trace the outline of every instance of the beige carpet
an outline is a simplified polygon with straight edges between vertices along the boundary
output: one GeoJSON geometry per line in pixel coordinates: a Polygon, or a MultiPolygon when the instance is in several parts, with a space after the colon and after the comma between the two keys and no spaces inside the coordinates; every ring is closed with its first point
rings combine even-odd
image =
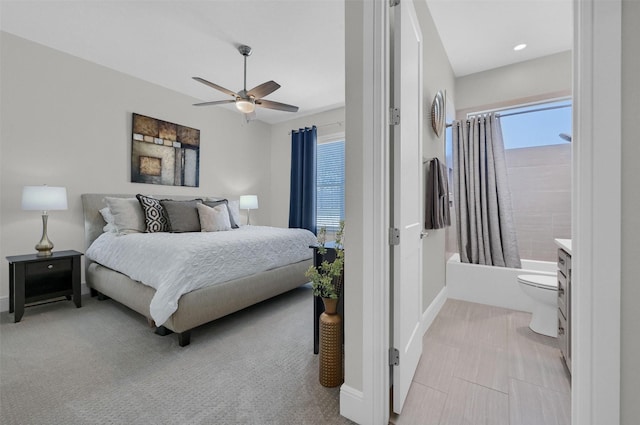
{"type": "Polygon", "coordinates": [[[8,312],[0,314],[0,423],[5,424],[351,424],[339,415],[339,388],[326,389],[318,383],[318,361],[312,346],[312,300],[310,289],[306,286],[194,330],[190,347],[179,348],[175,334],[163,337],[154,334],[143,317],[110,300],[101,302],[94,298],[83,297],[83,308],[77,309],[68,301],[27,308],[21,323],[14,324],[8,312]]]}

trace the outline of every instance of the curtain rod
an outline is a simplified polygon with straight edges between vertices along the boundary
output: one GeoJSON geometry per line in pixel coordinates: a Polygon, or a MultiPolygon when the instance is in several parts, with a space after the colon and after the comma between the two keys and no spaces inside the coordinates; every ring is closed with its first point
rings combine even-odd
{"type": "MultiPolygon", "coordinates": [[[[566,105],[559,105],[539,108],[523,111],[514,112],[505,114],[496,113],[496,116],[501,117],[505,117],[509,116],[522,114],[526,113],[543,111],[547,110],[551,110],[569,107],[573,106],[571,105],[573,104],[570,104],[566,105]]],[[[453,123],[448,123],[447,122],[446,127],[451,127],[453,123]]]]}
{"type": "MultiPolygon", "coordinates": [[[[344,125],[344,121],[335,121],[337,122],[333,122],[317,125],[314,126],[317,128],[318,128],[330,126],[335,125],[342,126],[344,125]]],[[[290,131],[286,134],[291,135],[292,131],[291,129],[290,131]]]]}

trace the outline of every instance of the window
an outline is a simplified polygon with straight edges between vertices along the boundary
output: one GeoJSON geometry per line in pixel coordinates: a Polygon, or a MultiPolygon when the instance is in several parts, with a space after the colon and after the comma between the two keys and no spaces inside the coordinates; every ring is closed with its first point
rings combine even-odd
{"type": "Polygon", "coordinates": [[[569,99],[508,109],[500,111],[502,129],[505,149],[564,144],[568,141],[559,135],[572,136],[572,101],[569,99]]]}
{"type": "Polygon", "coordinates": [[[317,228],[326,227],[328,231],[337,231],[341,220],[344,220],[345,166],[345,142],[343,138],[339,140],[332,140],[318,143],[317,152],[317,228]]]}

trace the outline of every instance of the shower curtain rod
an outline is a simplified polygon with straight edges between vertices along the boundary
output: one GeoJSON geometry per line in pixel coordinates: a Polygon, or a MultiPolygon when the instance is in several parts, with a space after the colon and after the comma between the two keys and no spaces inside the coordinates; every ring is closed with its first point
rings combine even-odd
{"type": "MultiPolygon", "coordinates": [[[[505,114],[495,113],[499,117],[505,117],[509,116],[522,114],[526,113],[543,111],[564,108],[573,106],[570,104],[567,105],[559,105],[539,108],[523,111],[514,112],[505,114]]],[[[447,122],[446,127],[451,127],[453,123],[448,123],[447,122]]]]}

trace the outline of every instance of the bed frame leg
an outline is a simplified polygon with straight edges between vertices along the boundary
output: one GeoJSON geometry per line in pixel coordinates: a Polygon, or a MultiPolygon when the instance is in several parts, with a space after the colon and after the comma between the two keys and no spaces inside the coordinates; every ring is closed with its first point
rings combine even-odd
{"type": "Polygon", "coordinates": [[[178,333],[178,339],[179,345],[180,347],[184,347],[190,344],[190,338],[191,334],[190,331],[184,331],[186,332],[178,333]]]}
{"type": "MultiPolygon", "coordinates": [[[[184,347],[190,344],[190,338],[191,334],[190,331],[184,331],[186,332],[177,333],[179,345],[180,347],[184,347]]],[[[162,336],[166,336],[175,332],[163,326],[157,326],[155,332],[155,334],[162,336]]]]}
{"type": "Polygon", "coordinates": [[[174,332],[163,326],[158,326],[157,328],[156,326],[155,334],[162,336],[166,336],[174,332]]]}

